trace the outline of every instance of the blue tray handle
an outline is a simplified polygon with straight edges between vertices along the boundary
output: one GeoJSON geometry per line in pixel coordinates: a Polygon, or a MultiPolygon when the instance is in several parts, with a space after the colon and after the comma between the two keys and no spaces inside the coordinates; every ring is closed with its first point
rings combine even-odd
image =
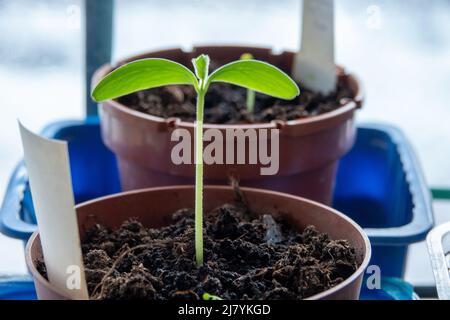
{"type": "Polygon", "coordinates": [[[3,203],[0,210],[0,232],[12,238],[19,239],[28,239],[37,229],[36,225],[28,223],[22,220],[20,216],[24,191],[28,182],[28,178],[25,166],[21,161],[14,171],[6,191],[3,203]]]}
{"type": "Polygon", "coordinates": [[[381,245],[385,244],[392,245],[404,245],[413,243],[423,241],[434,226],[434,220],[432,204],[433,203],[431,191],[428,188],[418,159],[413,149],[407,139],[401,131],[393,126],[387,125],[370,124],[363,127],[379,129],[389,132],[398,147],[398,151],[400,155],[406,175],[412,196],[415,201],[412,211],[412,218],[410,223],[403,226],[395,228],[377,229],[366,228],[365,231],[370,238],[372,244],[381,245]]]}

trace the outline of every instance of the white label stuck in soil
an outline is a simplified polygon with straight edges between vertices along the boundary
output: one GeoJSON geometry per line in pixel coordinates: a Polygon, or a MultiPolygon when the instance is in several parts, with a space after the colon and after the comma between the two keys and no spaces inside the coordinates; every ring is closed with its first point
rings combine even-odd
{"type": "Polygon", "coordinates": [[[45,139],[31,132],[19,123],[24,153],[38,225],[44,258],[50,283],[62,292],[73,299],[88,299],[88,295],[83,264],[81,248],[72,187],[67,143],[59,141],[45,139]]]}
{"type": "Polygon", "coordinates": [[[335,90],[337,78],[336,73],[334,50],[334,0],[304,0],[303,5],[302,31],[301,52],[296,55],[294,62],[293,77],[307,88],[316,91],[326,94],[335,90]]]}

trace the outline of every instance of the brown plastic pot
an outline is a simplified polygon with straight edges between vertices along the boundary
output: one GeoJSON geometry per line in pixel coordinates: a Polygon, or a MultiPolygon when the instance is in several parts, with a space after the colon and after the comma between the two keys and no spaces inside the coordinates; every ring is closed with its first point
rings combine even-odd
{"type": "MultiPolygon", "coordinates": [[[[364,272],[369,262],[371,254],[371,249],[369,241],[363,230],[354,222],[344,215],[323,205],[295,196],[268,191],[242,188],[242,190],[252,211],[259,214],[276,214],[301,230],[310,225],[316,226],[319,231],[329,234],[334,239],[346,239],[355,247],[360,266],[356,272],[348,279],[339,285],[327,291],[314,296],[308,299],[358,300],[364,272]]],[[[144,226],[157,228],[170,224],[171,215],[177,210],[188,207],[194,207],[194,187],[186,186],[182,187],[170,187],[149,189],[124,193],[95,200],[77,206],[78,221],[80,228],[80,235],[82,239],[87,230],[95,224],[99,223],[114,229],[119,227],[126,220],[132,217],[138,219],[144,226]]],[[[66,299],[63,293],[59,292],[37,271],[35,261],[42,258],[42,253],[39,234],[35,232],[27,244],[26,253],[27,265],[34,279],[35,285],[39,299],[66,299]]],[[[228,187],[213,186],[205,188],[205,196],[204,201],[205,213],[224,204],[233,202],[234,193],[232,189],[228,187]]]]}
{"type": "MultiPolygon", "coordinates": [[[[239,177],[243,186],[267,189],[298,195],[326,204],[331,204],[337,165],[340,158],[350,150],[354,143],[356,131],[354,121],[355,110],[362,106],[362,93],[359,83],[354,76],[345,74],[342,68],[337,68],[338,75],[348,83],[354,93],[354,100],[340,101],[342,107],[330,113],[310,118],[286,122],[276,121],[269,123],[253,125],[221,125],[205,124],[205,129],[218,129],[224,134],[226,128],[241,129],[280,129],[280,158],[279,173],[274,176],[261,176],[260,171],[261,165],[206,165],[204,171],[206,184],[215,185],[225,185],[231,171],[239,177]]],[[[103,141],[117,155],[122,187],[124,191],[150,187],[176,185],[191,185],[194,181],[194,165],[175,165],[171,160],[171,150],[177,142],[171,142],[172,131],[179,128],[187,129],[194,138],[194,123],[183,122],[179,119],[165,119],[134,111],[116,101],[108,101],[100,105],[100,116],[103,141]]],[[[249,52],[256,58],[276,65],[286,72],[291,73],[294,55],[291,51],[280,54],[273,54],[269,49],[249,47],[208,46],[195,48],[191,53],[177,49],[153,52],[134,57],[120,62],[116,66],[107,65],[98,70],[93,79],[94,84],[98,83],[104,76],[122,64],[139,59],[153,57],[167,58],[191,67],[191,59],[202,53],[206,53],[214,60],[222,64],[237,60],[243,52],[249,52]]],[[[246,140],[246,151],[250,148],[246,140]]]]}

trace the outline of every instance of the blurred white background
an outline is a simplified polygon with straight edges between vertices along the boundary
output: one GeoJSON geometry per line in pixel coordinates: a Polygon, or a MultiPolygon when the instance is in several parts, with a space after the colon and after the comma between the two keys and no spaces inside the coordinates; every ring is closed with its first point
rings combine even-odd
{"type": "MultiPolygon", "coordinates": [[[[420,157],[430,185],[450,186],[450,0],[336,0],[337,9],[336,26],[336,46],[337,62],[358,75],[366,88],[367,100],[364,109],[359,115],[360,121],[385,121],[401,127],[409,137],[420,157]]],[[[16,120],[20,119],[33,130],[39,130],[46,124],[54,120],[83,117],[81,0],[0,0],[0,196],[4,192],[9,176],[22,153],[16,120]]],[[[194,44],[228,43],[233,44],[251,44],[272,47],[276,50],[299,50],[301,0],[245,0],[116,0],[115,20],[114,59],[157,48],[180,47],[188,48],[194,44]]],[[[0,237],[0,272],[25,273],[21,243],[0,237]]],[[[408,279],[418,284],[429,283],[432,279],[423,245],[417,245],[411,256],[417,271],[408,271],[408,279]]],[[[441,220],[450,219],[450,207],[441,204],[438,208],[441,220]]]]}

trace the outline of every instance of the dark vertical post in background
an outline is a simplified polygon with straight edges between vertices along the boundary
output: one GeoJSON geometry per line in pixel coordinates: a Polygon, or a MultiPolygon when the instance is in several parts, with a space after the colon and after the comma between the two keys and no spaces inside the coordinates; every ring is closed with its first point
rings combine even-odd
{"type": "Polygon", "coordinates": [[[111,61],[113,30],[113,22],[114,0],[84,0],[84,18],[85,24],[84,28],[85,74],[85,86],[86,112],[87,116],[97,115],[97,104],[93,102],[90,96],[91,88],[91,78],[96,69],[102,65],[111,61]]]}

